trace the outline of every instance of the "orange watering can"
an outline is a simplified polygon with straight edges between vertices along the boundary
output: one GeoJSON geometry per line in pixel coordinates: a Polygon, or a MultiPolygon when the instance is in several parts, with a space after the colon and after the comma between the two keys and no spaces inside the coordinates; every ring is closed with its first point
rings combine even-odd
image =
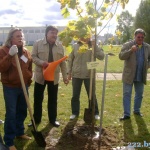
{"type": "Polygon", "coordinates": [[[56,68],[58,64],[65,60],[67,57],[68,59],[68,56],[64,56],[64,57],[56,61],[49,63],[47,68],[45,69],[43,69],[43,75],[45,80],[48,81],[54,81],[54,73],[56,68]]]}

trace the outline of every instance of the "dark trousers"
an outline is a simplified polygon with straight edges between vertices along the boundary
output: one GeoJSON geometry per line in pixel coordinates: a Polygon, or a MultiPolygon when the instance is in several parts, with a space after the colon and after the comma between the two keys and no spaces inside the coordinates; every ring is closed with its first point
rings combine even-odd
{"type": "MultiPolygon", "coordinates": [[[[89,97],[90,81],[90,79],[84,79],[76,78],[72,78],[72,85],[73,95],[71,101],[72,114],[76,115],[78,116],[80,112],[80,96],[82,84],[83,82],[87,93],[88,98],[89,97]]],[[[98,115],[99,113],[97,99],[95,101],[95,115],[98,115]]],[[[95,96],[96,98],[96,95],[95,96]]]]}
{"type": "Polygon", "coordinates": [[[33,114],[35,121],[35,123],[39,123],[41,122],[42,114],[42,104],[44,97],[44,91],[47,84],[48,101],[48,106],[47,104],[48,109],[48,113],[49,121],[52,122],[56,121],[57,113],[57,98],[58,88],[58,84],[54,85],[54,82],[52,81],[46,81],[44,85],[38,84],[40,83],[35,82],[34,87],[34,116],[33,114]]]}

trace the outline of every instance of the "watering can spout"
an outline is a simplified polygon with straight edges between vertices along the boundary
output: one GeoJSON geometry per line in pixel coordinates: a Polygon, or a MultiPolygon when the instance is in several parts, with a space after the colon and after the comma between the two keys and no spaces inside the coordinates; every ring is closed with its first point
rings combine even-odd
{"type": "Polygon", "coordinates": [[[54,81],[54,76],[55,70],[58,64],[59,64],[67,58],[68,58],[68,56],[64,56],[64,57],[56,61],[49,63],[47,68],[45,69],[43,69],[43,75],[45,80],[48,81],[54,81]]]}

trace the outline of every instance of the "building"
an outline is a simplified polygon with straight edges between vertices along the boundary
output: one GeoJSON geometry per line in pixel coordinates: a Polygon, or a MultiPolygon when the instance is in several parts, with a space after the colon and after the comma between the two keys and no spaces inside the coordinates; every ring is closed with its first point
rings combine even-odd
{"type": "MultiPolygon", "coordinates": [[[[23,30],[25,37],[26,45],[31,46],[32,46],[35,41],[39,39],[42,39],[45,35],[45,30],[47,26],[46,24],[46,26],[42,26],[36,27],[38,26],[28,27],[17,27],[20,28],[23,30]]],[[[9,31],[13,26],[9,26],[11,27],[0,27],[0,45],[1,45],[5,42],[9,31]]],[[[108,43],[108,39],[112,37],[114,35],[110,34],[104,34],[106,35],[102,36],[99,35],[97,41],[99,42],[100,40],[103,44],[107,44],[108,43]]],[[[57,26],[57,27],[59,31],[60,32],[65,29],[65,26],[57,26]]]]}
{"type": "MultiPolygon", "coordinates": [[[[45,36],[45,32],[46,26],[41,26],[37,27],[17,27],[20,28],[23,30],[25,37],[26,45],[33,45],[33,44],[36,40],[41,39],[45,36]]],[[[9,31],[13,26],[9,27],[0,27],[0,45],[1,45],[5,42],[9,31]]],[[[57,25],[58,30],[61,31],[65,28],[64,26],[58,27],[57,25]]]]}

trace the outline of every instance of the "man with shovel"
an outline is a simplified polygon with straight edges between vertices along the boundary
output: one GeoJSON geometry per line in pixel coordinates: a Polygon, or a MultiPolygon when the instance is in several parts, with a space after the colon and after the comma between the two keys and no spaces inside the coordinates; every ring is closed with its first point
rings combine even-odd
{"type": "Polygon", "coordinates": [[[1,80],[3,89],[3,93],[5,102],[6,115],[5,113],[4,132],[4,140],[5,144],[9,149],[10,150],[16,150],[16,148],[14,142],[15,137],[17,137],[23,139],[31,139],[29,136],[25,135],[24,130],[24,121],[27,116],[27,106],[19,75],[16,63],[15,56],[18,55],[21,68],[22,68],[22,72],[27,91],[31,83],[32,73],[32,59],[29,51],[24,47],[25,43],[24,39],[24,35],[21,29],[17,28],[11,28],[5,43],[3,44],[5,45],[0,48],[0,66],[1,80]]]}

